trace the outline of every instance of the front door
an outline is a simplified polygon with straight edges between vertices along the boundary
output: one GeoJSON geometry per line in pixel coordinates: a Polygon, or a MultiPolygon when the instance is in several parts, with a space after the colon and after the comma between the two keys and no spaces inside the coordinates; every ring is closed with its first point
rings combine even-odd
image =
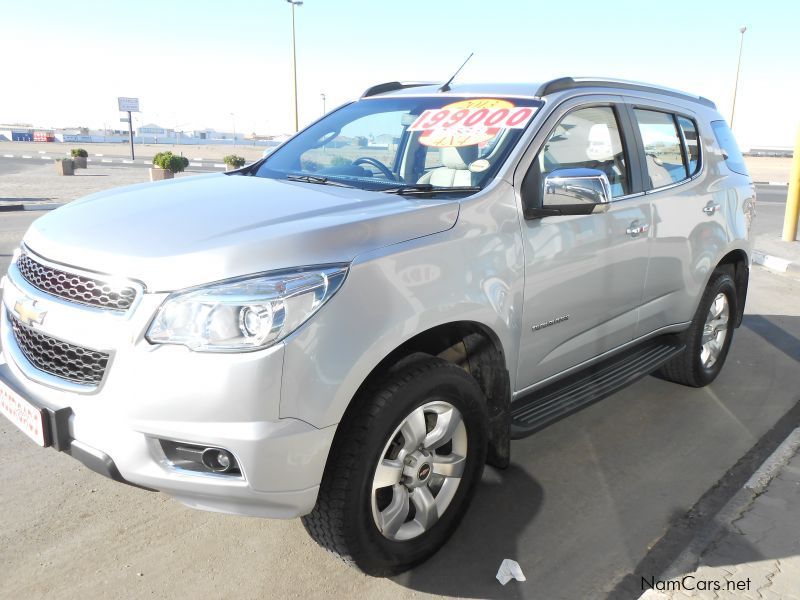
{"type": "Polygon", "coordinates": [[[637,322],[637,312],[641,303],[648,261],[649,205],[640,189],[641,179],[632,167],[628,147],[631,125],[617,102],[588,103],[585,99],[558,110],[544,126],[549,133],[529,167],[538,182],[555,169],[584,167],[604,171],[611,184],[613,200],[606,212],[587,215],[552,216],[522,221],[525,262],[524,304],[517,387],[519,391],[633,340],[637,322]]]}

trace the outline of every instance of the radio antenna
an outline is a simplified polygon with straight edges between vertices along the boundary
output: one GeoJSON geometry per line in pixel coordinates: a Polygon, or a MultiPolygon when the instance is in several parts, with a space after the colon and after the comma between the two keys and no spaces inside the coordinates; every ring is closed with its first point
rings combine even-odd
{"type": "Polygon", "coordinates": [[[472,52],[447,82],[438,89],[439,92],[446,92],[450,90],[450,85],[458,74],[464,67],[471,58],[475,52],[472,52]]]}

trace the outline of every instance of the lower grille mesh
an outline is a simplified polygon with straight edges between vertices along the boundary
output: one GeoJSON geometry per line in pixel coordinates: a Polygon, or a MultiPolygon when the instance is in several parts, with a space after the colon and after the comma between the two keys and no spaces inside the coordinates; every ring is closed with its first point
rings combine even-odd
{"type": "Polygon", "coordinates": [[[8,314],[9,319],[15,340],[20,350],[30,363],[38,369],[51,375],[77,383],[95,385],[102,380],[109,358],[108,354],[68,343],[51,337],[24,325],[12,315],[8,314]]]}

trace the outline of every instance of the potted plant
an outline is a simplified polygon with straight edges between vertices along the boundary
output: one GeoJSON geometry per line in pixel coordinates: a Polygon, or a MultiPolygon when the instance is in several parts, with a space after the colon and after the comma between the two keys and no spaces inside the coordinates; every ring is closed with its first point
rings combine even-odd
{"type": "Polygon", "coordinates": [[[88,153],[85,149],[79,148],[72,148],[71,151],[71,156],[74,163],[74,168],[76,169],[80,168],[85,169],[87,168],[87,161],[88,153]]]}
{"type": "Polygon", "coordinates": [[[245,163],[245,158],[237,155],[227,155],[222,159],[226,166],[226,171],[234,170],[242,167],[245,163]]]}
{"type": "Polygon", "coordinates": [[[185,170],[189,163],[188,159],[182,156],[175,155],[170,151],[157,153],[154,157],[153,162],[154,168],[150,168],[150,180],[155,181],[173,178],[175,173],[181,172],[185,170]]]}
{"type": "Polygon", "coordinates": [[[56,158],[55,160],[56,170],[57,174],[63,176],[70,176],[74,175],[74,163],[73,159],[69,158],[56,158]]]}

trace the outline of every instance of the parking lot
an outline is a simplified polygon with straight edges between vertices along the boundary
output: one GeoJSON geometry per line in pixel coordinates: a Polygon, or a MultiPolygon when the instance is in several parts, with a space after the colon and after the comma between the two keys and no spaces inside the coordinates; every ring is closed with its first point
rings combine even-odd
{"type": "MultiPolygon", "coordinates": [[[[384,580],[364,577],[323,552],[306,535],[299,521],[268,521],[193,511],[162,495],[114,483],[94,474],[66,455],[38,448],[4,419],[0,420],[3,489],[0,499],[0,598],[186,597],[191,598],[335,597],[396,598],[435,595],[481,598],[570,598],[631,597],[631,591],[622,584],[629,574],[657,568],[680,549],[680,536],[673,535],[682,518],[702,497],[711,505],[725,501],[725,474],[761,440],[769,440],[770,431],[797,419],[800,382],[800,303],[800,281],[753,266],[745,322],[736,333],[729,359],[719,378],[707,389],[688,389],[651,377],[526,439],[512,443],[512,466],[504,472],[487,467],[480,490],[461,528],[433,559],[404,575],[384,580]],[[501,587],[493,577],[503,557],[518,560],[528,580],[501,587]],[[650,551],[666,533],[674,547],[660,545],[656,556],[650,551]]],[[[5,272],[12,253],[28,225],[43,212],[0,213],[0,271],[5,272]]],[[[763,187],[758,193],[773,199],[757,231],[771,237],[780,217],[780,191],[763,187]]]]}

